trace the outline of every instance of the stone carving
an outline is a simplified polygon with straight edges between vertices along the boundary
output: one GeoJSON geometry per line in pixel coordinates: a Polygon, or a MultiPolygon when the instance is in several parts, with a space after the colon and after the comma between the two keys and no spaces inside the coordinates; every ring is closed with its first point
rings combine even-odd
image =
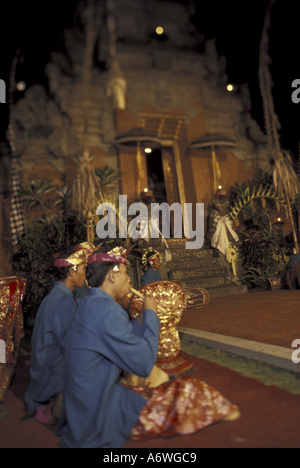
{"type": "Polygon", "coordinates": [[[110,78],[107,85],[107,93],[108,97],[112,97],[113,101],[113,107],[116,109],[122,109],[122,110],[126,109],[126,101],[125,97],[127,85],[126,81],[123,77],[119,65],[115,62],[112,67],[110,74],[110,78]]]}

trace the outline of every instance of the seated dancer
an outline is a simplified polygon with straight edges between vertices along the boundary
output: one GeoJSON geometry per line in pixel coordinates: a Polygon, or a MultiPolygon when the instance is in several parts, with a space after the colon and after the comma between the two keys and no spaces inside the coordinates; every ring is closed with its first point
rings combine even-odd
{"type": "Polygon", "coordinates": [[[119,447],[128,438],[141,410],[145,403],[145,399],[123,385],[121,379],[123,370],[144,377],[151,373],[157,354],[160,323],[155,312],[156,307],[154,299],[150,298],[145,299],[143,321],[139,328],[137,321],[131,321],[127,313],[117,302],[130,292],[130,281],[126,266],[128,262],[125,257],[97,249],[88,259],[87,278],[90,288],[90,294],[81,301],[72,328],[70,343],[66,353],[66,364],[63,396],[65,420],[61,428],[61,447],[84,448],[119,447]]]}
{"type": "Polygon", "coordinates": [[[32,338],[32,351],[30,371],[30,381],[25,394],[25,402],[28,412],[36,413],[36,417],[40,422],[51,423],[51,411],[55,403],[55,400],[62,391],[63,362],[65,347],[69,332],[77,307],[72,295],[74,288],[81,287],[86,279],[85,274],[86,269],[87,255],[85,250],[77,251],[72,251],[57,254],[54,261],[56,281],[51,291],[43,300],[37,312],[32,338]]]}
{"type": "Polygon", "coordinates": [[[145,272],[141,279],[141,285],[142,287],[150,283],[161,281],[161,277],[159,269],[161,266],[161,257],[158,251],[154,250],[151,248],[142,256],[142,265],[145,272]]]}
{"type": "Polygon", "coordinates": [[[237,407],[224,398],[218,391],[196,378],[184,376],[169,382],[163,383],[154,388],[138,386],[135,387],[123,384],[123,371],[144,377],[150,373],[156,361],[158,346],[160,323],[155,311],[157,307],[154,299],[149,296],[145,298],[141,325],[136,319],[131,319],[127,313],[117,302],[130,292],[130,282],[126,269],[127,259],[119,255],[96,251],[88,258],[87,279],[91,287],[90,294],[81,301],[72,327],[71,338],[66,351],[64,389],[64,416],[60,429],[61,447],[78,448],[118,448],[129,438],[136,440],[161,436],[168,437],[177,433],[186,434],[194,432],[221,419],[235,420],[239,415],[237,407]]]}

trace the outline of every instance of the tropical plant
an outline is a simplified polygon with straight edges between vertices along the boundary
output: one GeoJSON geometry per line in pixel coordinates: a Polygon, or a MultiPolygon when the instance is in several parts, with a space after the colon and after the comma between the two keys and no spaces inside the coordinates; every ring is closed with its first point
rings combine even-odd
{"type": "Polygon", "coordinates": [[[265,186],[262,183],[258,188],[255,186],[250,186],[244,183],[239,186],[236,183],[235,189],[232,190],[233,200],[229,210],[229,213],[233,221],[239,216],[243,210],[249,217],[249,213],[253,214],[259,210],[264,210],[266,215],[267,213],[275,210],[279,211],[283,209],[286,211],[287,207],[285,200],[279,197],[273,185],[265,186]]]}
{"type": "Polygon", "coordinates": [[[86,232],[85,225],[82,224],[76,213],[64,220],[60,213],[49,216],[43,216],[38,219],[34,219],[30,220],[25,223],[25,232],[19,238],[12,260],[12,264],[13,274],[27,278],[26,293],[23,302],[23,312],[25,319],[26,329],[30,328],[28,323],[33,320],[43,297],[47,290],[52,272],[53,264],[53,254],[65,246],[76,244],[86,240],[86,232]]]}
{"type": "Polygon", "coordinates": [[[243,241],[240,249],[243,260],[243,266],[246,273],[242,279],[250,287],[257,286],[261,288],[266,287],[266,280],[274,276],[284,277],[286,270],[286,265],[288,261],[287,250],[286,248],[280,245],[280,234],[275,232],[271,235],[262,229],[258,229],[251,232],[244,232],[243,241]]]}
{"type": "Polygon", "coordinates": [[[119,181],[121,177],[121,172],[117,169],[112,168],[107,165],[105,165],[105,166],[101,168],[97,168],[95,171],[96,175],[98,178],[100,182],[100,184],[102,188],[111,186],[115,186],[119,181]]]}
{"type": "Polygon", "coordinates": [[[282,245],[282,237],[281,226],[275,221],[283,210],[286,211],[287,207],[285,200],[280,198],[274,188],[272,176],[267,172],[260,170],[255,176],[253,180],[248,183],[236,184],[231,190],[231,198],[230,213],[231,217],[234,221],[238,219],[239,225],[237,228],[240,240],[240,257],[242,258],[243,268],[246,272],[241,279],[250,287],[265,287],[267,279],[273,276],[284,276],[286,265],[288,260],[287,251],[282,245]]]}
{"type": "Polygon", "coordinates": [[[60,187],[56,186],[55,188],[56,192],[59,197],[59,199],[54,202],[54,206],[62,205],[64,214],[66,215],[67,213],[67,204],[71,194],[72,190],[72,188],[71,187],[67,185],[64,185],[60,187]]]}
{"type": "Polygon", "coordinates": [[[260,289],[265,289],[267,282],[268,278],[272,277],[271,273],[268,269],[259,267],[249,267],[248,271],[247,272],[243,277],[243,281],[247,283],[251,288],[256,287],[260,289]]]}
{"type": "Polygon", "coordinates": [[[23,185],[20,194],[20,199],[27,203],[29,210],[37,206],[41,206],[43,210],[45,215],[49,215],[49,212],[44,201],[45,194],[48,194],[54,190],[54,188],[51,184],[51,182],[45,182],[39,179],[35,179],[26,184],[23,185]]]}

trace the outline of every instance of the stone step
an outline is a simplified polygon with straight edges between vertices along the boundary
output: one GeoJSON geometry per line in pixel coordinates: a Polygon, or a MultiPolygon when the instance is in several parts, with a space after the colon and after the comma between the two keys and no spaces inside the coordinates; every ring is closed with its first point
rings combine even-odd
{"type": "Polygon", "coordinates": [[[182,339],[209,346],[210,347],[218,349],[254,360],[261,361],[276,367],[298,373],[300,372],[300,368],[293,363],[291,357],[292,354],[291,349],[243,339],[200,330],[183,327],[178,326],[178,330],[182,339]]]}
{"type": "MultiPolygon", "coordinates": [[[[172,261],[164,262],[163,269],[164,276],[168,278],[168,280],[177,282],[185,288],[201,288],[206,289],[209,293],[210,297],[225,297],[231,295],[243,294],[247,292],[247,287],[237,283],[231,269],[230,265],[222,254],[211,249],[205,248],[199,250],[185,249],[185,240],[168,240],[169,249],[172,255],[172,261]]],[[[161,250],[164,258],[163,248],[160,248],[158,245],[153,247],[157,250],[161,250]]]]}
{"type": "Polygon", "coordinates": [[[174,270],[183,268],[190,269],[202,269],[210,267],[211,268],[219,268],[225,267],[230,264],[224,260],[219,258],[205,257],[199,258],[186,256],[186,258],[181,258],[175,259],[172,254],[172,260],[168,262],[168,270],[174,270]]]}
{"type": "Polygon", "coordinates": [[[211,267],[213,266],[218,267],[223,266],[227,267],[229,265],[224,256],[224,255],[217,253],[217,254],[211,249],[190,250],[183,247],[181,249],[178,245],[175,249],[171,244],[170,250],[172,257],[168,264],[168,270],[174,270],[180,268],[184,265],[187,268],[196,268],[211,267]]]}
{"type": "Polygon", "coordinates": [[[212,249],[203,248],[199,249],[188,249],[187,250],[185,241],[180,243],[174,244],[169,245],[169,250],[176,255],[176,254],[181,255],[181,254],[192,255],[190,256],[196,255],[197,257],[208,256],[212,256],[212,249]]]}
{"type": "Polygon", "coordinates": [[[224,287],[235,286],[236,284],[231,276],[227,275],[226,276],[210,277],[209,278],[193,277],[184,279],[174,280],[184,287],[191,288],[197,288],[199,287],[208,290],[211,288],[220,288],[224,287]]]}
{"type": "Polygon", "coordinates": [[[240,284],[235,283],[231,280],[226,283],[224,283],[217,281],[203,281],[199,280],[194,282],[190,281],[176,281],[183,287],[187,289],[190,288],[201,288],[206,290],[209,294],[210,298],[219,297],[225,297],[233,295],[237,295],[244,294],[248,291],[247,286],[240,284]]]}
{"type": "Polygon", "coordinates": [[[178,280],[188,278],[190,279],[195,278],[203,278],[201,279],[220,277],[231,276],[229,269],[230,268],[224,267],[215,268],[212,266],[205,268],[184,268],[180,269],[169,270],[169,277],[174,280],[178,280]]]}
{"type": "Polygon", "coordinates": [[[224,287],[218,287],[212,288],[214,287],[208,287],[207,291],[208,291],[210,298],[219,297],[225,297],[233,295],[245,294],[248,291],[247,286],[244,285],[232,284],[224,287]]]}
{"type": "Polygon", "coordinates": [[[228,276],[232,276],[232,272],[231,267],[223,255],[215,257],[212,250],[204,250],[194,254],[181,252],[172,253],[172,260],[166,263],[166,268],[169,276],[174,278],[191,277],[197,277],[228,276]]]}

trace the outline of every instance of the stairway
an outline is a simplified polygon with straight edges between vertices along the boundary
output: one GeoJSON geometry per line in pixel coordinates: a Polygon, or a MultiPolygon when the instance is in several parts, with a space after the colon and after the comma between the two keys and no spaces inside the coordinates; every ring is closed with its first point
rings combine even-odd
{"type": "Polygon", "coordinates": [[[210,297],[218,297],[241,294],[247,292],[247,287],[236,282],[229,263],[221,253],[217,257],[212,249],[203,248],[199,250],[189,250],[185,248],[185,240],[168,240],[169,249],[172,255],[171,261],[166,261],[164,252],[161,246],[152,246],[161,252],[163,263],[161,269],[162,278],[177,282],[187,288],[205,288],[209,293],[210,297]]]}

